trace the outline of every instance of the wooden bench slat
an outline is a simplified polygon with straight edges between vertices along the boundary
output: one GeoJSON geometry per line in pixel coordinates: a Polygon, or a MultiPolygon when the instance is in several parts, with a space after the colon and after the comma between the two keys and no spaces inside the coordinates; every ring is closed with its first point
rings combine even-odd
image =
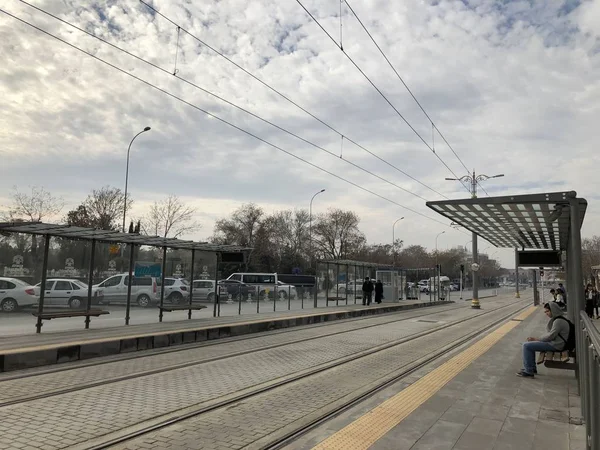
{"type": "Polygon", "coordinates": [[[89,316],[98,317],[101,315],[106,315],[111,313],[105,310],[95,310],[85,311],[74,311],[56,312],[52,312],[40,313],[34,312],[31,314],[35,317],[41,317],[42,319],[49,320],[56,318],[81,317],[89,316]]]}
{"type": "Polygon", "coordinates": [[[544,361],[544,366],[548,368],[558,369],[569,370],[575,370],[577,365],[577,364],[573,362],[551,361],[544,361]]]}
{"type": "Polygon", "coordinates": [[[175,311],[195,310],[199,310],[207,308],[207,306],[205,305],[195,305],[191,306],[187,305],[172,305],[168,306],[164,306],[162,307],[158,306],[158,308],[164,311],[170,312],[175,311]]]}

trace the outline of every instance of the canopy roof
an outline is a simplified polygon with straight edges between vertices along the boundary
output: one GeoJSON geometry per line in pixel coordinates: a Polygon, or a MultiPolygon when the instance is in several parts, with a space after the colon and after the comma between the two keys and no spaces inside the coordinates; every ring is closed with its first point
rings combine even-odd
{"type": "Polygon", "coordinates": [[[94,241],[119,244],[120,243],[160,247],[221,253],[239,253],[252,250],[252,248],[233,245],[223,245],[161,237],[129,233],[123,233],[119,231],[104,230],[66,225],[52,224],[37,222],[11,222],[9,223],[0,223],[0,233],[21,233],[87,241],[94,241]]]}
{"type": "Polygon", "coordinates": [[[566,250],[570,228],[570,216],[569,201],[574,198],[580,207],[580,228],[583,221],[588,201],[576,197],[576,192],[566,192],[496,197],[475,198],[426,202],[427,206],[454,222],[485,239],[497,247],[535,249],[566,250]]]}

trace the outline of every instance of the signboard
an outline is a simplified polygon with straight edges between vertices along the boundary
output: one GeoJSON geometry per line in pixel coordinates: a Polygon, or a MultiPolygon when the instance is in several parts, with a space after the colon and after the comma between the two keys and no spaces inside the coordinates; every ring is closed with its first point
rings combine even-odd
{"type": "Polygon", "coordinates": [[[134,268],[134,277],[161,277],[161,263],[149,262],[136,262],[134,268]]]}
{"type": "Polygon", "coordinates": [[[536,250],[528,250],[526,251],[518,251],[518,256],[519,266],[524,267],[552,267],[561,266],[561,252],[549,250],[542,251],[536,250]]]}

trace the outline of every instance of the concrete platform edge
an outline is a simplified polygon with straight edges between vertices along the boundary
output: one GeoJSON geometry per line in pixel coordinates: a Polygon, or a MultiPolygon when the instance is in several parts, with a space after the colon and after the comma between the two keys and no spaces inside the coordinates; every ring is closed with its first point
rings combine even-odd
{"type": "Polygon", "coordinates": [[[341,311],[325,311],[321,314],[317,314],[294,317],[268,318],[263,320],[249,319],[249,323],[226,323],[215,326],[208,325],[200,326],[195,330],[187,328],[183,330],[161,331],[149,336],[145,332],[137,336],[112,337],[100,342],[80,343],[71,346],[68,342],[56,344],[50,348],[39,350],[30,349],[26,348],[22,351],[0,354],[0,372],[5,372],[112,355],[122,353],[139,351],[217,339],[312,324],[394,312],[454,303],[454,301],[440,301],[412,304],[390,304],[375,307],[341,311]]]}

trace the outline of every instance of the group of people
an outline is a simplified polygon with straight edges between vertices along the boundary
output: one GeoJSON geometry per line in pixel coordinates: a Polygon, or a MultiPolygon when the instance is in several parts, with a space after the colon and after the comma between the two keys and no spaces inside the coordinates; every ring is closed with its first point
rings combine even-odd
{"type": "Polygon", "coordinates": [[[375,303],[380,304],[384,298],[383,293],[383,283],[378,279],[375,284],[369,277],[366,277],[362,286],[362,291],[363,295],[362,304],[366,306],[371,304],[373,292],[375,293],[375,303]]]}
{"type": "Polygon", "coordinates": [[[599,309],[600,305],[600,298],[597,288],[591,284],[588,284],[585,291],[585,311],[589,318],[594,318],[594,309],[596,314],[596,319],[600,319],[599,309]]]}

